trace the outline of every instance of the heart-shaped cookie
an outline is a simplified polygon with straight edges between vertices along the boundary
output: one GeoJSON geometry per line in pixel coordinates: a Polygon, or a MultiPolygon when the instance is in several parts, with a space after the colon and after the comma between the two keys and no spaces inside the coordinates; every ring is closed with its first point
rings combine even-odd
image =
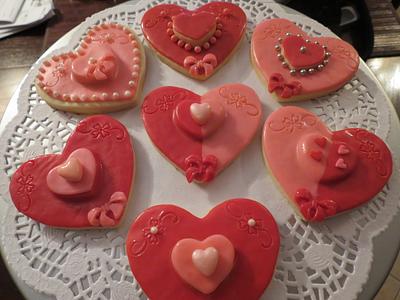
{"type": "Polygon", "coordinates": [[[145,37],[151,46],[164,62],[180,72],[186,75],[199,80],[204,80],[212,75],[228,60],[239,44],[244,34],[246,27],[246,16],[242,9],[236,5],[230,3],[216,2],[211,2],[193,11],[188,10],[179,6],[171,4],[164,4],[158,5],[145,12],[142,21],[142,29],[145,37]]]}
{"type": "Polygon", "coordinates": [[[39,156],[26,162],[19,167],[11,178],[10,187],[10,194],[17,209],[31,218],[44,224],[65,228],[74,228],[113,227],[119,224],[128,201],[130,195],[134,177],[134,154],[129,134],[122,124],[110,117],[103,115],[97,115],[82,120],[70,136],[62,153],[39,156]]]}
{"type": "Polygon", "coordinates": [[[279,109],[271,114],[265,122],[262,142],[264,158],[271,173],[279,184],[293,206],[303,219],[310,221],[321,221],[342,212],[356,207],[370,200],[381,190],[390,178],[392,171],[392,158],[390,150],[380,138],[367,130],[356,128],[351,128],[332,132],[313,114],[303,109],[296,107],[287,106],[279,109]]]}
{"type": "Polygon", "coordinates": [[[54,55],[42,63],[36,81],[36,85],[39,95],[51,106],[57,109],[79,113],[97,113],[115,111],[134,106],[136,101],[140,95],[145,75],[145,55],[141,44],[134,32],[127,27],[113,23],[105,23],[92,27],[83,38],[79,48],[75,51],[59,55],[54,55]]]}
{"type": "Polygon", "coordinates": [[[153,91],[145,98],[142,108],[142,116],[146,130],[154,144],[168,159],[186,175],[188,181],[209,182],[232,161],[250,142],[258,129],[262,111],[259,99],[255,92],[250,88],[241,84],[228,84],[216,88],[201,96],[183,88],[173,87],[162,87],[153,91]]]}
{"type": "Polygon", "coordinates": [[[259,299],[272,278],[279,250],[280,238],[277,226],[272,216],[266,208],[257,202],[246,199],[232,199],[224,202],[215,207],[203,218],[198,218],[181,208],[171,205],[161,205],[150,207],[139,216],[132,225],[128,234],[126,242],[126,249],[132,271],[134,276],[149,299],[183,299],[187,300],[206,299],[216,299],[220,300],[241,299],[254,300],[259,299]]]}
{"type": "Polygon", "coordinates": [[[329,37],[310,37],[292,22],[285,19],[271,19],[258,24],[252,36],[251,47],[252,62],[257,72],[268,88],[269,92],[274,94],[278,101],[291,101],[304,100],[321,96],[327,94],[340,88],[354,76],[358,69],[359,63],[359,57],[357,52],[351,45],[340,39],[329,37]]]}

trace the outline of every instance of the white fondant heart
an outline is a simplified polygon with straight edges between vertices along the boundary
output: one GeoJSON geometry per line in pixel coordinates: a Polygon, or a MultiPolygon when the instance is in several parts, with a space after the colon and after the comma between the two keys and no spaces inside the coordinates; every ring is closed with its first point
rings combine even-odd
{"type": "Polygon", "coordinates": [[[204,125],[210,118],[212,113],[210,104],[206,103],[192,103],[190,107],[190,112],[192,117],[195,121],[196,123],[200,125],[204,125]]]}
{"type": "Polygon", "coordinates": [[[347,164],[345,162],[343,158],[339,158],[336,162],[335,166],[338,168],[342,169],[346,169],[347,168],[347,164]]]}
{"type": "Polygon", "coordinates": [[[348,154],[350,151],[351,150],[344,145],[340,145],[338,149],[338,154],[343,155],[348,154]]]}
{"type": "Polygon", "coordinates": [[[192,260],[195,267],[204,275],[208,277],[214,273],[218,264],[219,258],[219,254],[217,249],[213,247],[209,247],[204,250],[200,249],[196,249],[193,253],[192,256],[192,260]]]}

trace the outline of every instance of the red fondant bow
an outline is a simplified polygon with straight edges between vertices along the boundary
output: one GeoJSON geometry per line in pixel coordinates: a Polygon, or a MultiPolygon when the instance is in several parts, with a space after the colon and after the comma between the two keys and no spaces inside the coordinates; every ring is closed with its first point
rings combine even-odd
{"type": "Polygon", "coordinates": [[[300,93],[302,87],[300,82],[298,81],[291,81],[290,83],[286,83],[284,78],[283,77],[280,73],[274,73],[269,77],[268,88],[269,92],[275,92],[282,98],[289,98],[300,93]]]}
{"type": "Polygon", "coordinates": [[[100,207],[95,207],[89,211],[88,216],[89,223],[93,226],[111,227],[116,225],[118,220],[122,217],[127,201],[126,195],[122,192],[114,192],[111,196],[108,202],[100,207]]]}
{"type": "Polygon", "coordinates": [[[313,221],[323,221],[327,217],[335,215],[337,211],[337,204],[335,201],[327,199],[322,200],[318,199],[313,199],[313,197],[308,189],[301,188],[296,191],[295,200],[299,206],[301,212],[306,220],[313,221]]]}
{"type": "Polygon", "coordinates": [[[201,75],[203,74],[207,76],[211,74],[216,66],[217,66],[217,59],[215,55],[213,54],[206,54],[203,58],[203,59],[198,60],[194,57],[193,56],[189,56],[184,59],[184,67],[189,68],[189,70],[190,74],[195,75],[201,75]]]}
{"type": "Polygon", "coordinates": [[[204,160],[200,157],[196,155],[189,155],[185,160],[186,172],[186,177],[189,183],[195,180],[202,182],[209,182],[214,178],[216,170],[217,164],[217,159],[215,156],[211,155],[206,156],[204,160]]]}

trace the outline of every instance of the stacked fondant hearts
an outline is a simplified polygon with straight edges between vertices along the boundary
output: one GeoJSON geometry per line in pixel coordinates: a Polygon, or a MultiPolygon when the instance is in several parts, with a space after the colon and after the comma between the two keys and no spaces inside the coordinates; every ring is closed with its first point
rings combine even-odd
{"type": "Polygon", "coordinates": [[[352,128],[332,132],[312,113],[297,107],[283,107],[272,113],[268,118],[264,126],[263,143],[264,156],[272,174],[280,185],[295,208],[305,220],[314,221],[321,221],[342,212],[356,207],[368,201],[376,195],[389,180],[392,170],[392,159],[390,151],[384,142],[380,138],[364,129],[352,128]]]}
{"type": "Polygon", "coordinates": [[[223,202],[210,211],[208,215],[201,219],[178,207],[171,205],[161,205],[152,207],[143,212],[132,225],[127,238],[126,245],[127,253],[133,274],[143,290],[150,299],[243,299],[254,300],[259,299],[272,277],[279,249],[280,238],[277,226],[271,214],[260,204],[254,201],[246,199],[235,199],[223,202]]]}
{"type": "Polygon", "coordinates": [[[132,30],[119,24],[112,23],[108,24],[103,23],[90,29],[76,51],[54,56],[44,61],[39,69],[36,84],[39,93],[50,106],[62,110],[80,113],[96,113],[123,109],[134,105],[140,94],[144,79],[145,69],[145,58],[143,49],[132,30]]]}
{"type": "Polygon", "coordinates": [[[252,36],[251,47],[251,55],[254,67],[268,88],[269,92],[273,93],[279,101],[290,101],[310,99],[327,94],[338,89],[350,80],[358,70],[359,62],[359,57],[356,50],[352,46],[341,39],[328,37],[310,37],[294,23],[285,19],[271,19],[260,23],[256,28],[252,36]]]}
{"type": "Polygon", "coordinates": [[[28,161],[18,168],[11,180],[10,187],[10,193],[13,201],[18,210],[35,220],[45,224],[58,227],[70,228],[111,227],[117,226],[121,219],[128,201],[134,176],[134,155],[129,135],[125,127],[117,121],[107,116],[95,116],[85,119],[78,124],[75,130],[69,138],[62,154],[54,154],[41,156],[28,161]]]}
{"type": "Polygon", "coordinates": [[[216,88],[200,96],[188,90],[176,87],[164,87],[156,89],[146,96],[142,108],[142,116],[146,130],[154,144],[166,157],[186,175],[188,181],[209,182],[231,162],[252,139],[258,128],[262,113],[259,98],[252,89],[244,85],[238,84],[228,84],[216,88]]]}
{"type": "Polygon", "coordinates": [[[148,10],[144,15],[142,21],[142,29],[145,37],[151,46],[161,57],[161,59],[174,68],[188,76],[201,80],[205,80],[216,72],[229,58],[240,42],[244,34],[246,26],[246,16],[242,9],[238,6],[230,3],[213,2],[205,5],[193,11],[190,11],[177,5],[169,4],[158,5],[148,10]]]}

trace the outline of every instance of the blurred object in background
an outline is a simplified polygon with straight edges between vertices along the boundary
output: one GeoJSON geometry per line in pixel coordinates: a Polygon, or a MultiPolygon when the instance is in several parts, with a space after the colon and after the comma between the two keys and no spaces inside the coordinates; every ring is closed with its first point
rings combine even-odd
{"type": "Polygon", "coordinates": [[[34,26],[43,22],[54,16],[53,0],[1,0],[0,23],[0,39],[1,39],[34,26]]]}

